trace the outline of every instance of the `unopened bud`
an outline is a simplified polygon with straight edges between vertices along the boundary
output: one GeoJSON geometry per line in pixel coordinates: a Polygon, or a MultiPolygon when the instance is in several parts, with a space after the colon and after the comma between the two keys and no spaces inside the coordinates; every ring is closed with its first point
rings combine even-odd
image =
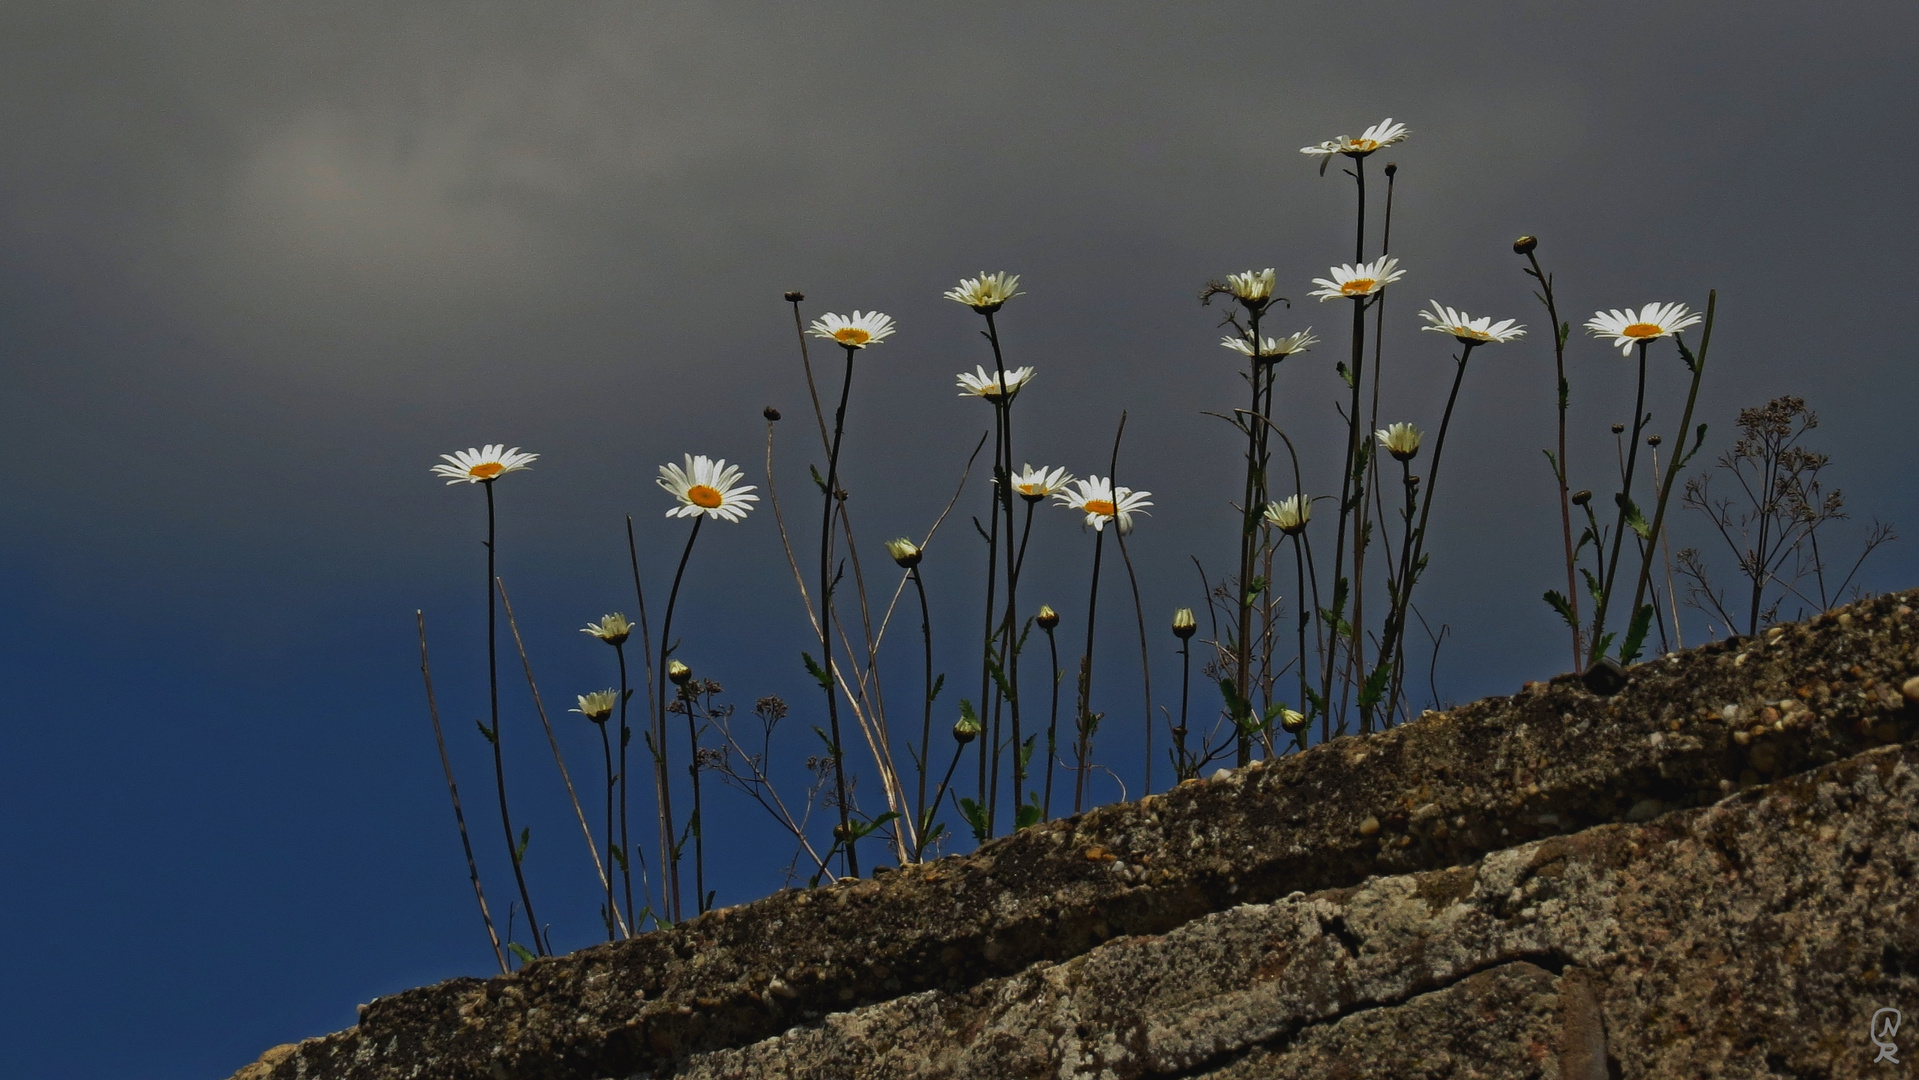
{"type": "Polygon", "coordinates": [[[962,715],[961,719],[955,723],[952,730],[955,740],[962,746],[968,744],[979,735],[981,728],[978,718],[968,715],[962,715]]]}
{"type": "Polygon", "coordinates": [[[689,682],[692,676],[692,669],[682,661],[673,660],[668,662],[667,674],[670,681],[676,685],[683,686],[689,682]]]}
{"type": "Polygon", "coordinates": [[[1623,423],[1615,423],[1611,426],[1611,430],[1615,435],[1623,433],[1625,426],[1623,423]]]}
{"type": "Polygon", "coordinates": [[[902,537],[886,542],[886,547],[890,555],[899,566],[905,569],[912,569],[921,562],[923,555],[922,549],[910,539],[902,537]]]}
{"type": "Polygon", "coordinates": [[[1522,235],[1513,242],[1513,249],[1516,254],[1525,255],[1529,254],[1536,249],[1538,242],[1537,237],[1530,235],[1522,235]]]}
{"type": "Polygon", "coordinates": [[[1593,494],[1591,490],[1587,489],[1582,489],[1572,494],[1571,498],[1571,502],[1575,505],[1583,507],[1589,503],[1593,494]]]}
{"type": "Polygon", "coordinates": [[[1661,445],[1662,441],[1662,436],[1658,434],[1653,434],[1647,437],[1647,445],[1654,447],[1661,445]]]}
{"type": "Polygon", "coordinates": [[[1306,715],[1296,710],[1285,708],[1281,714],[1280,720],[1282,728],[1289,733],[1296,734],[1308,726],[1309,721],[1306,715]]]}
{"type": "Polygon", "coordinates": [[[1051,630],[1059,624],[1059,614],[1048,605],[1041,605],[1035,620],[1042,629],[1051,630]]]}
{"type": "Polygon", "coordinates": [[[1391,178],[1395,176],[1398,170],[1398,166],[1396,162],[1388,162],[1384,168],[1384,172],[1387,177],[1391,178]]]}
{"type": "Polygon", "coordinates": [[[802,291],[793,290],[784,292],[783,296],[786,301],[790,303],[798,303],[803,301],[805,297],[802,291]]]}
{"type": "Polygon", "coordinates": [[[1196,631],[1196,622],[1193,611],[1189,608],[1180,608],[1175,612],[1172,622],[1172,630],[1176,637],[1183,641],[1192,638],[1196,631]]]}
{"type": "Polygon", "coordinates": [[[770,405],[763,407],[762,416],[769,422],[778,422],[781,418],[781,414],[779,410],[770,405]]]}
{"type": "Polygon", "coordinates": [[[618,701],[618,696],[616,691],[610,689],[577,696],[578,707],[572,711],[582,714],[590,721],[596,724],[603,724],[608,720],[618,701]]]}

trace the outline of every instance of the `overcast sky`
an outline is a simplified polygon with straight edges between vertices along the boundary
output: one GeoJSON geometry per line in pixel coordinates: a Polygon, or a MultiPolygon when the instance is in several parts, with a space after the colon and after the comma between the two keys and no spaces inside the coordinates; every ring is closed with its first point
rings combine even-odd
{"type": "MultiPolygon", "coordinates": [[[[1190,556],[1221,569],[1234,557],[1232,432],[1203,413],[1239,404],[1237,369],[1198,293],[1210,277],[1271,265],[1293,303],[1268,329],[1315,329],[1327,344],[1285,365],[1278,410],[1319,489],[1335,474],[1345,311],[1304,299],[1309,279],[1351,256],[1352,182],[1297,149],[1393,116],[1414,134],[1370,163],[1399,162],[1392,248],[1408,272],[1389,302],[1383,418],[1437,427],[1451,343],[1415,331],[1426,299],[1529,324],[1532,337],[1475,355],[1447,456],[1424,606],[1454,628],[1436,675],[1442,699],[1465,701],[1565,669],[1566,641],[1538,595],[1563,584],[1554,489],[1539,450],[1553,439],[1551,339],[1510,241],[1534,232],[1575,327],[1594,309],[1721,297],[1701,415],[1717,455],[1740,407],[1799,392],[1825,420],[1813,437],[1856,516],[1831,534],[1849,552],[1872,517],[1916,529],[1908,415],[1913,395],[1915,23],[1911,4],[1718,4],[501,5],[17,2],[0,11],[0,425],[11,493],[0,516],[4,913],[23,974],[0,993],[12,1075],[66,1079],[224,1076],[271,1045],[346,1026],[369,997],[488,967],[419,692],[412,612],[427,609],[454,748],[484,859],[494,857],[484,747],[469,724],[484,706],[481,493],[427,476],[440,452],[501,441],[541,453],[536,469],[501,481],[501,565],[576,773],[598,750],[565,703],[613,676],[576,627],[630,603],[621,515],[633,513],[649,586],[662,592],[687,526],[666,520],[654,468],[688,451],[739,460],[764,485],[762,405],[781,406],[785,494],[796,498],[813,460],[786,289],[804,289],[808,311],[889,311],[900,331],[864,358],[849,416],[846,475],[865,543],[925,530],[991,413],[955,394],[952,373],[989,360],[972,313],[940,297],[961,275],[1006,268],[1027,290],[1000,317],[1010,362],[1040,369],[1020,403],[1017,458],[1101,473],[1121,410],[1129,410],[1122,481],[1155,493],[1134,540],[1162,703],[1178,669],[1160,627],[1173,607],[1200,603],[1190,556]]],[[[798,663],[806,623],[768,513],[703,535],[679,616],[686,656],[743,702],[773,692],[795,701],[794,754],[820,707],[798,663]]],[[[594,940],[591,877],[521,685],[508,684],[514,773],[537,837],[529,859],[558,945],[594,940]]],[[[1578,333],[1571,347],[1574,486],[1608,488],[1612,421],[1630,419],[1631,366],[1578,333]]],[[[944,670],[973,679],[952,642],[978,619],[980,555],[964,521],[987,501],[977,476],[927,567],[944,670]]],[[[1043,518],[1023,598],[1081,611],[1091,539],[1061,511],[1043,518]]],[[[712,811],[738,838],[713,873],[724,904],[777,888],[786,850],[744,806],[712,811]]],[[[1138,716],[1130,598],[1108,577],[1110,708],[1138,716]]],[[[1654,351],[1653,427],[1671,433],[1685,386],[1672,351],[1654,351]]],[[[1867,565],[1868,589],[1911,586],[1918,548],[1901,538],[1867,565]]],[[[1707,545],[1703,517],[1681,514],[1674,543],[1707,545]]],[[[890,668],[910,687],[919,663],[903,634],[890,668]]],[[[501,912],[511,881],[497,861],[484,868],[501,912]]]]}

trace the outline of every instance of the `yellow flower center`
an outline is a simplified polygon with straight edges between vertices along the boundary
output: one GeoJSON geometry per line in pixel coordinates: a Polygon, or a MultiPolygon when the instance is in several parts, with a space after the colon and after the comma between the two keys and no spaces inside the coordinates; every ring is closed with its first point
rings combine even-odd
{"type": "Polygon", "coordinates": [[[1363,152],[1368,152],[1376,151],[1380,145],[1376,140],[1363,139],[1355,139],[1350,142],[1351,149],[1363,152]]]}
{"type": "Polygon", "coordinates": [[[1035,483],[1024,483],[1017,485],[1017,489],[1022,495],[1034,497],[1045,495],[1044,485],[1035,483]]]}
{"type": "Polygon", "coordinates": [[[871,333],[863,328],[852,326],[845,326],[833,331],[833,338],[842,345],[857,346],[862,346],[871,340],[871,333]]]}
{"type": "Polygon", "coordinates": [[[1111,517],[1116,515],[1116,507],[1114,502],[1108,500],[1092,499],[1084,503],[1086,512],[1100,516],[1111,517]]]}
{"type": "Polygon", "coordinates": [[[1341,293],[1346,296],[1367,295],[1372,291],[1377,282],[1374,278],[1356,278],[1343,283],[1340,287],[1341,293]]]}
{"type": "Polygon", "coordinates": [[[686,495],[688,501],[701,508],[710,509],[718,508],[723,501],[721,492],[711,486],[696,484],[688,488],[686,495]]]}
{"type": "Polygon", "coordinates": [[[499,462],[485,462],[469,467],[469,474],[479,479],[489,480],[494,478],[504,472],[504,465],[499,462]]]}
{"type": "Polygon", "coordinates": [[[1642,339],[1658,337],[1664,332],[1663,327],[1652,323],[1640,322],[1626,326],[1621,332],[1623,336],[1635,339],[1642,339]]]}

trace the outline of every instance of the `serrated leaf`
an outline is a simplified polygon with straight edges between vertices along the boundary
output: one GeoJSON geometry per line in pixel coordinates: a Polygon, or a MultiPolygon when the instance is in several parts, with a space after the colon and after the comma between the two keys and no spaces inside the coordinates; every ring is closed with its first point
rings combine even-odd
{"type": "Polygon", "coordinates": [[[522,862],[526,851],[530,843],[530,827],[524,827],[519,842],[514,852],[514,861],[518,863],[522,862]]]}
{"type": "Polygon", "coordinates": [[[959,711],[963,720],[969,721],[978,726],[981,722],[973,703],[969,699],[961,698],[959,704],[959,711]]]}
{"type": "Polygon", "coordinates": [[[1251,704],[1240,696],[1232,679],[1220,678],[1218,683],[1228,710],[1228,715],[1237,723],[1241,723],[1252,714],[1251,704]]]}
{"type": "Polygon", "coordinates": [[[519,943],[510,941],[507,945],[507,949],[519,960],[522,966],[535,961],[536,955],[519,943]]]}
{"type": "Polygon", "coordinates": [[[495,733],[486,726],[484,722],[476,720],[475,722],[478,729],[482,736],[492,745],[495,741],[495,733]]]}
{"type": "Polygon", "coordinates": [[[928,695],[927,703],[930,704],[936,701],[943,688],[945,677],[944,673],[940,673],[936,678],[928,695]]]}
{"type": "Polygon", "coordinates": [[[808,653],[803,651],[802,656],[805,667],[822,689],[830,692],[832,688],[832,679],[829,673],[808,653]]]}
{"type": "Polygon", "coordinates": [[[1579,629],[1568,598],[1554,590],[1547,590],[1543,597],[1546,603],[1556,611],[1571,629],[1579,629]]]}
{"type": "Polygon", "coordinates": [[[624,848],[616,845],[610,848],[609,851],[612,858],[618,865],[623,872],[628,869],[627,855],[624,848]]]}
{"type": "Polygon", "coordinates": [[[1038,802],[1038,795],[1033,795],[1033,801],[1021,805],[1017,808],[1015,825],[1015,829],[1024,829],[1039,823],[1042,817],[1042,808],[1038,802]]]}
{"type": "Polygon", "coordinates": [[[826,479],[821,475],[816,466],[809,465],[809,469],[812,479],[816,486],[821,492],[823,496],[828,494],[828,485],[826,479]]]}
{"type": "Polygon", "coordinates": [[[1390,662],[1382,659],[1362,685],[1359,697],[1359,705],[1362,710],[1368,710],[1375,706],[1383,696],[1391,673],[1390,662]]]}
{"type": "Polygon", "coordinates": [[[1599,602],[1603,592],[1603,585],[1595,574],[1584,566],[1579,569],[1587,585],[1589,593],[1595,603],[1599,602]]]}
{"type": "Polygon", "coordinates": [[[1635,613],[1620,647],[1619,658],[1622,663],[1630,664],[1638,658],[1650,628],[1655,611],[1652,605],[1648,604],[1640,607],[1635,613]]]}
{"type": "Polygon", "coordinates": [[[969,825],[977,842],[983,842],[988,838],[987,817],[984,807],[974,799],[963,797],[959,801],[962,815],[969,825]]]}

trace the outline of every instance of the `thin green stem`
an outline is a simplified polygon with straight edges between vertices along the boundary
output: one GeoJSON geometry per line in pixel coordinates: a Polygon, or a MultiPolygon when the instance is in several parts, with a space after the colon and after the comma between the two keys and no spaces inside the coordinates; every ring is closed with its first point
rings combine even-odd
{"type": "Polygon", "coordinates": [[[494,594],[496,575],[496,512],[493,480],[482,480],[487,499],[488,531],[487,537],[488,657],[491,730],[490,740],[493,751],[496,786],[504,834],[523,908],[527,915],[537,955],[549,954],[532,903],[521,864],[521,853],[514,837],[505,785],[497,676],[497,605],[494,594]]]}
{"type": "Polygon", "coordinates": [[[672,918],[676,923],[682,919],[682,893],[679,874],[681,852],[672,839],[673,829],[666,723],[666,696],[668,660],[673,649],[671,629],[683,576],[706,515],[696,516],[676,571],[663,618],[658,665],[656,727],[653,736],[659,810],[663,837],[663,873],[667,880],[672,918]]]}
{"type": "Polygon", "coordinates": [[[833,582],[831,568],[833,516],[838,503],[838,465],[856,347],[845,346],[845,371],[841,397],[835,415],[824,501],[820,551],[821,663],[827,676],[825,690],[827,699],[839,821],[838,835],[842,842],[846,876],[859,877],[855,837],[850,826],[851,809],[844,768],[844,756],[837,703],[837,689],[833,682],[835,667],[834,650],[831,643],[835,609],[832,596],[833,582]]]}

